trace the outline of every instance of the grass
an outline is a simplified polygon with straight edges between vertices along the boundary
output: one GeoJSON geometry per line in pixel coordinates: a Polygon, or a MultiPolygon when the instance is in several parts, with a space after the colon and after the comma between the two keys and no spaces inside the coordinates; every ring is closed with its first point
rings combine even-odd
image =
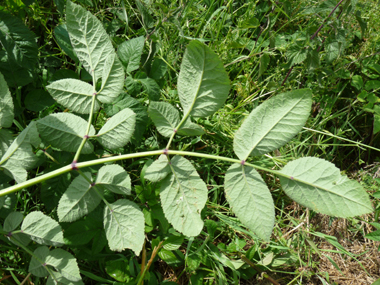
{"type": "MultiPolygon", "coordinates": [[[[145,45],[140,71],[147,72],[149,55],[153,54],[167,65],[167,73],[159,81],[161,98],[175,106],[179,101],[175,90],[183,52],[190,39],[203,40],[217,53],[224,63],[231,81],[232,90],[225,106],[212,116],[198,121],[207,133],[200,138],[176,138],[173,143],[177,149],[234,157],[231,147],[234,133],[252,109],[275,94],[298,88],[310,88],[313,92],[313,110],[305,129],[287,145],[272,153],[257,159],[256,164],[275,169],[298,157],[315,156],[331,161],[347,175],[359,181],[371,195],[379,190],[379,133],[373,134],[373,108],[379,104],[357,99],[360,91],[351,84],[353,75],[361,75],[365,82],[378,79],[379,75],[370,65],[379,61],[378,38],[380,12],[375,1],[359,1],[357,7],[367,25],[364,35],[353,11],[342,14],[338,22],[339,9],[319,32],[316,40],[309,39],[332,10],[331,1],[224,1],[220,0],[160,1],[145,6],[155,25],[148,27],[148,21],[134,1],[95,1],[79,1],[102,21],[110,33],[115,46],[127,39],[150,35],[145,45]],[[290,67],[291,48],[300,43],[303,49],[318,49],[319,66],[310,67],[305,60],[290,67]],[[340,44],[345,46],[333,60],[326,44],[336,39],[343,28],[346,32],[340,44]],[[270,60],[266,69],[260,61],[265,53],[270,60]],[[125,13],[128,17],[128,25],[124,20],[125,13]]],[[[224,197],[223,182],[228,163],[203,159],[192,161],[209,188],[209,200],[202,214],[206,221],[204,230],[199,237],[184,239],[173,256],[158,255],[149,271],[151,284],[170,284],[169,281],[181,284],[268,284],[268,277],[281,284],[371,284],[379,278],[379,264],[373,261],[379,257],[378,242],[367,240],[364,236],[375,229],[369,222],[378,222],[379,210],[371,215],[349,219],[330,218],[306,209],[293,202],[284,194],[276,177],[270,174],[262,174],[273,195],[276,208],[276,224],[270,242],[262,242],[245,228],[233,215],[224,197]],[[242,261],[242,256],[246,256],[254,266],[242,261]]],[[[58,69],[70,69],[78,73],[74,62],[61,50],[54,37],[54,27],[64,20],[52,1],[36,1],[29,6],[20,5],[11,0],[6,0],[1,9],[18,16],[36,34],[39,48],[39,64],[34,84],[19,88],[21,108],[27,92],[34,87],[44,87],[58,69]]],[[[115,253],[105,247],[99,255],[92,256],[85,248],[76,249],[76,255],[86,284],[113,283],[110,261],[120,259],[126,260],[130,269],[121,268],[121,272],[139,271],[140,258],[134,257],[129,252],[115,253]]],[[[19,284],[28,277],[27,284],[43,284],[43,279],[28,276],[29,256],[1,237],[3,243],[0,249],[2,284],[19,284]]],[[[48,205],[51,198],[42,184],[16,194],[12,208],[26,214],[36,209],[55,215],[55,208],[48,205]]],[[[131,175],[133,185],[156,196],[154,185],[143,184],[140,173],[147,161],[135,161],[123,164],[131,175]]],[[[141,149],[150,150],[162,148],[167,142],[150,126],[142,139],[141,149]]],[[[41,112],[19,111],[16,120],[22,128],[31,120],[41,117],[58,108],[55,104],[41,112]]],[[[165,227],[164,223],[155,221],[146,236],[150,242],[146,244],[148,261],[154,247],[163,237],[154,229],[158,226],[165,227]]],[[[138,92],[133,96],[146,105],[146,94],[138,92]]],[[[54,169],[55,164],[51,162],[33,173],[54,169]]],[[[61,163],[70,158],[51,153],[61,163]]],[[[374,207],[378,207],[379,198],[373,198],[374,207]]],[[[379,93],[376,89],[371,91],[376,97],[379,93]]],[[[14,127],[13,132],[18,133],[21,128],[14,127]]]]}

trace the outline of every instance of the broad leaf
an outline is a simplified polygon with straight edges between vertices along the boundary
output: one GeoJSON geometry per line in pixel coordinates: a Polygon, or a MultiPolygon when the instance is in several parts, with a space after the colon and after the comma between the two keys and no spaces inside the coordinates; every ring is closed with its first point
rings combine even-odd
{"type": "Polygon", "coordinates": [[[48,92],[43,89],[32,89],[26,96],[24,102],[27,109],[32,111],[37,112],[41,111],[46,108],[52,106],[55,102],[55,101],[48,92]]]}
{"type": "Polygon", "coordinates": [[[373,211],[372,205],[368,195],[363,188],[357,181],[348,179],[346,176],[341,175],[339,169],[329,162],[322,159],[310,157],[306,157],[298,159],[287,164],[281,171],[282,173],[290,176],[290,178],[280,177],[280,182],[283,189],[288,196],[298,203],[320,213],[340,217],[350,217],[362,215],[373,211]]]}
{"type": "Polygon", "coordinates": [[[3,156],[6,152],[11,144],[13,140],[13,136],[12,135],[8,130],[4,129],[0,129],[0,157],[4,157],[3,156]]]}
{"type": "Polygon", "coordinates": [[[95,84],[102,75],[104,66],[109,55],[114,53],[114,50],[111,41],[102,24],[99,20],[84,8],[67,0],[66,11],[66,21],[67,29],[69,33],[72,45],[77,56],[89,74],[95,74],[95,84]]]}
{"type": "Polygon", "coordinates": [[[187,236],[198,236],[203,227],[203,221],[200,215],[203,208],[206,202],[208,191],[206,185],[200,177],[191,163],[186,159],[180,156],[174,156],[171,161],[170,168],[172,173],[170,174],[161,182],[160,195],[162,205],[165,216],[175,229],[187,236]]]}
{"type": "Polygon", "coordinates": [[[274,224],[275,216],[273,199],[268,188],[258,172],[253,168],[234,163],[227,171],[225,177],[225,191],[227,200],[231,206],[231,210],[235,213],[242,223],[255,233],[256,235],[265,240],[269,240],[271,235],[274,224]]]}
{"type": "Polygon", "coordinates": [[[165,137],[170,137],[176,129],[180,121],[179,113],[177,109],[170,104],[166,102],[157,102],[151,101],[147,112],[157,128],[158,132],[165,137]]]}
{"type": "MultiPolygon", "coordinates": [[[[54,99],[60,104],[74,112],[85,114],[89,114],[91,111],[91,107],[93,96],[96,96],[92,85],[77,79],[62,79],[52,83],[46,87],[49,92],[54,99]]],[[[94,113],[99,109],[99,103],[95,98],[94,113]]]]}
{"type": "Polygon", "coordinates": [[[35,36],[24,24],[20,19],[7,13],[0,11],[0,42],[2,47],[5,51],[10,62],[26,68],[32,68],[37,61],[38,52],[38,48],[36,43],[35,36]]]}
{"type": "Polygon", "coordinates": [[[55,271],[51,271],[52,275],[49,275],[48,279],[47,280],[46,285],[57,285],[57,281],[59,285],[81,285],[85,284],[81,281],[82,280],[74,282],[67,279],[63,277],[61,273],[55,271]],[[51,276],[54,275],[54,277],[51,276]]]}
{"type": "Polygon", "coordinates": [[[180,135],[189,136],[196,136],[203,135],[204,133],[204,131],[202,127],[192,122],[191,121],[189,117],[185,122],[180,128],[177,133],[180,135]]]}
{"type": "Polygon", "coordinates": [[[142,17],[142,20],[145,27],[145,29],[149,29],[153,27],[155,22],[154,21],[148,10],[141,1],[137,0],[135,0],[137,7],[142,17]]]}
{"type": "Polygon", "coordinates": [[[137,79],[143,86],[145,90],[146,93],[148,94],[149,100],[154,101],[158,101],[160,98],[160,87],[155,80],[147,77],[148,78],[143,78],[137,79]]]}
{"type": "Polygon", "coordinates": [[[0,167],[4,168],[4,173],[8,176],[14,179],[17,183],[21,183],[26,181],[27,179],[27,172],[26,170],[15,163],[13,162],[7,162],[0,167]]]}
{"type": "Polygon", "coordinates": [[[179,98],[185,114],[189,113],[195,117],[205,117],[210,115],[217,111],[224,103],[228,95],[230,87],[227,73],[224,69],[223,64],[216,54],[205,45],[197,41],[192,41],[188,46],[184,55],[178,80],[178,90],[179,98]]]}
{"type": "Polygon", "coordinates": [[[268,54],[266,53],[264,53],[260,58],[259,73],[258,77],[259,76],[263,75],[264,73],[267,69],[270,62],[270,58],[268,54]]]}
{"type": "Polygon", "coordinates": [[[146,38],[142,36],[140,37],[131,39],[119,45],[117,52],[118,55],[127,72],[129,73],[139,68],[139,66],[144,45],[145,39],[146,38]]]}
{"type": "MultiPolygon", "coordinates": [[[[53,146],[62,150],[71,152],[75,152],[78,148],[81,143],[86,132],[87,126],[87,122],[80,117],[70,113],[55,113],[47,116],[37,122],[37,126],[42,139],[49,143],[53,146]]],[[[82,153],[85,154],[91,153],[93,150],[93,145],[87,141],[82,149],[82,153]]],[[[95,134],[95,129],[91,126],[89,134],[90,136],[95,134]]]]}
{"type": "Polygon", "coordinates": [[[96,185],[101,185],[108,190],[118,194],[129,195],[131,194],[131,180],[128,173],[124,169],[124,168],[119,165],[113,164],[115,165],[107,165],[100,168],[95,181],[96,185]]]}
{"type": "Polygon", "coordinates": [[[168,159],[166,155],[160,155],[158,159],[155,161],[146,169],[144,178],[147,179],[152,182],[157,182],[165,178],[171,171],[168,159]]]}
{"type": "Polygon", "coordinates": [[[266,101],[252,111],[250,115],[246,118],[241,126],[236,133],[234,139],[234,152],[241,160],[245,160],[250,156],[258,156],[275,150],[282,146],[291,140],[294,136],[300,132],[306,121],[310,113],[312,101],[311,95],[311,91],[307,89],[301,89],[280,94],[266,101]]]}
{"type": "Polygon", "coordinates": [[[29,264],[29,268],[28,271],[34,275],[38,277],[45,277],[49,275],[45,265],[46,261],[47,256],[48,258],[49,252],[49,248],[45,246],[41,246],[34,250],[32,258],[29,264]]]}
{"type": "Polygon", "coordinates": [[[117,53],[113,53],[108,56],[105,62],[102,77],[102,83],[101,90],[98,92],[97,99],[103,103],[113,103],[122,91],[123,90],[124,80],[125,76],[123,68],[116,54],[117,53]]]}
{"type": "Polygon", "coordinates": [[[22,224],[21,229],[24,233],[30,236],[32,240],[40,244],[45,245],[62,246],[64,243],[63,238],[63,234],[60,225],[56,221],[49,217],[38,211],[36,211],[28,214],[25,218],[22,224]]]}
{"type": "Polygon", "coordinates": [[[2,74],[0,72],[0,127],[3,128],[8,128],[12,125],[14,116],[14,107],[11,95],[6,82],[2,74]]]}
{"type": "Polygon", "coordinates": [[[50,253],[46,259],[46,264],[49,265],[53,266],[63,277],[71,281],[76,282],[81,280],[81,278],[78,265],[76,260],[74,256],[70,253],[62,249],[55,249],[50,252],[50,253]]]}
{"type": "Polygon", "coordinates": [[[37,129],[35,121],[32,121],[18,136],[12,143],[7,150],[1,159],[0,164],[8,169],[13,168],[11,169],[17,168],[30,169],[36,164],[37,158],[35,155],[31,146],[38,147],[41,142],[37,129]]]}
{"type": "Polygon", "coordinates": [[[121,199],[110,205],[104,209],[104,227],[110,249],[114,251],[121,251],[128,248],[133,250],[138,256],[143,246],[145,236],[144,233],[144,215],[138,206],[129,200],[121,199]]]}
{"type": "Polygon", "coordinates": [[[97,135],[97,140],[105,147],[111,149],[116,149],[122,147],[127,144],[130,140],[132,136],[135,126],[136,115],[132,110],[127,108],[121,111],[109,119],[99,131],[97,135]]]}
{"type": "MultiPolygon", "coordinates": [[[[101,201],[101,197],[99,195],[89,182],[82,176],[78,176],[72,182],[67,190],[60,199],[57,211],[58,216],[60,222],[72,222],[79,219],[85,215],[89,213],[97,207],[101,201]]],[[[91,180],[91,173],[84,173],[87,179],[91,180]]],[[[98,192],[100,189],[98,187],[98,192]]]]}
{"type": "Polygon", "coordinates": [[[77,62],[79,62],[79,60],[74,51],[71,42],[69,34],[67,30],[66,24],[61,24],[54,28],[54,33],[56,40],[58,44],[65,53],[72,59],[77,62]]]}
{"type": "Polygon", "coordinates": [[[4,222],[3,229],[4,231],[11,232],[15,230],[22,222],[24,218],[23,214],[19,212],[11,212],[7,217],[4,222]]]}
{"type": "Polygon", "coordinates": [[[64,232],[64,240],[66,245],[74,246],[83,245],[84,245],[90,242],[93,237],[101,230],[103,230],[102,226],[99,230],[98,225],[94,224],[92,220],[87,219],[83,221],[78,221],[70,224],[70,225],[64,232]]]}

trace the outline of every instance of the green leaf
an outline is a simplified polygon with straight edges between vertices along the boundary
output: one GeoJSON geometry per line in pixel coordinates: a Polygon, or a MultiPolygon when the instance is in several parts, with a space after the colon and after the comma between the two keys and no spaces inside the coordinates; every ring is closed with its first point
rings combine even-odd
{"type": "MultiPolygon", "coordinates": [[[[97,192],[93,188],[91,184],[82,176],[78,176],[72,182],[67,190],[60,199],[57,211],[58,216],[60,222],[72,222],[77,220],[86,215],[96,208],[99,204],[101,202],[101,198],[97,192]]],[[[84,173],[87,179],[91,180],[91,173],[84,173]]]]}
{"type": "Polygon", "coordinates": [[[171,170],[168,163],[168,159],[166,155],[160,155],[158,159],[155,161],[146,169],[144,178],[152,182],[157,182],[165,178],[171,171],[171,170]]]}
{"type": "Polygon", "coordinates": [[[360,26],[361,30],[361,35],[363,39],[365,32],[367,28],[367,24],[363,19],[361,16],[361,11],[357,10],[356,9],[355,16],[355,17],[360,26]]]}
{"type": "Polygon", "coordinates": [[[34,250],[31,261],[30,260],[28,271],[34,275],[38,277],[45,277],[49,275],[48,271],[47,270],[44,265],[46,263],[46,259],[49,253],[49,248],[45,246],[41,246],[34,250]]]}
{"type": "Polygon", "coordinates": [[[380,230],[376,230],[376,231],[371,232],[365,235],[365,238],[375,241],[380,241],[380,230]]]}
{"type": "Polygon", "coordinates": [[[267,69],[270,62],[270,58],[268,54],[264,53],[260,58],[259,73],[258,77],[259,76],[263,75],[264,73],[267,69]]]}
{"type": "Polygon", "coordinates": [[[245,160],[250,156],[258,156],[275,150],[282,146],[291,140],[294,136],[300,132],[306,121],[310,113],[312,101],[312,95],[310,90],[306,89],[301,89],[280,94],[266,101],[252,111],[250,115],[245,120],[236,133],[234,139],[234,152],[241,160],[245,160]]]}
{"type": "Polygon", "coordinates": [[[153,27],[155,23],[153,19],[148,10],[141,1],[137,0],[135,0],[137,7],[142,17],[143,22],[145,29],[149,29],[153,27]]]}
{"type": "Polygon", "coordinates": [[[126,259],[119,259],[115,260],[110,260],[106,262],[106,267],[105,267],[107,274],[116,280],[123,283],[124,284],[130,282],[132,282],[134,279],[130,272],[130,264],[128,260],[126,259]]]}
{"type": "Polygon", "coordinates": [[[107,165],[100,168],[97,175],[95,183],[102,186],[110,191],[118,194],[127,195],[131,195],[131,180],[128,173],[124,169],[124,168],[116,164],[111,165],[107,165]]]}
{"type": "Polygon", "coordinates": [[[121,110],[126,108],[130,108],[136,115],[135,131],[132,138],[132,142],[136,145],[140,142],[145,131],[146,127],[150,121],[148,115],[146,107],[140,103],[140,101],[128,95],[124,95],[124,98],[111,105],[106,105],[105,110],[107,115],[111,116],[115,114],[121,110]]]}
{"type": "Polygon", "coordinates": [[[0,129],[0,157],[4,157],[3,156],[6,152],[11,144],[13,140],[13,136],[12,135],[8,130],[4,129],[0,129]]]}
{"type": "Polygon", "coordinates": [[[121,251],[128,248],[134,251],[136,255],[139,255],[143,245],[145,237],[144,232],[144,217],[142,212],[136,204],[126,199],[121,199],[107,206],[104,211],[104,227],[110,249],[114,251],[121,251]]]}
{"type": "Polygon", "coordinates": [[[268,188],[258,172],[253,168],[234,163],[227,171],[225,177],[225,187],[226,197],[231,207],[231,210],[235,213],[242,223],[246,226],[258,236],[265,240],[269,240],[271,235],[274,224],[275,216],[273,199],[268,188]]]}
{"type": "Polygon", "coordinates": [[[380,81],[378,80],[369,80],[371,81],[367,81],[365,85],[365,89],[368,91],[369,91],[380,88],[380,81]]]}
{"type": "Polygon", "coordinates": [[[101,90],[98,92],[97,99],[103,103],[111,103],[115,101],[115,100],[123,90],[124,80],[125,76],[123,68],[120,61],[115,53],[111,53],[108,57],[105,62],[102,77],[102,83],[101,90]]]}
{"type": "MultiPolygon", "coordinates": [[[[74,152],[76,151],[81,143],[86,132],[87,126],[87,122],[80,117],[70,113],[55,113],[47,116],[37,122],[37,126],[42,139],[49,143],[53,146],[65,151],[74,152]]],[[[84,154],[93,153],[93,145],[87,141],[82,149],[82,153],[84,154]]],[[[89,134],[90,136],[95,134],[95,129],[91,126],[89,134]]]]}
{"type": "Polygon", "coordinates": [[[85,284],[81,281],[78,281],[74,282],[67,279],[62,276],[59,272],[53,271],[52,272],[53,276],[54,274],[54,279],[50,274],[47,280],[46,285],[57,285],[57,282],[54,280],[57,280],[59,285],[81,285],[85,284]]]}
{"type": "Polygon", "coordinates": [[[19,212],[11,212],[7,217],[4,222],[3,229],[4,231],[11,232],[15,230],[22,222],[24,218],[23,214],[19,212]]]}
{"type": "MultiPolygon", "coordinates": [[[[92,100],[94,95],[94,91],[93,86],[87,83],[80,80],[74,79],[61,79],[50,84],[46,87],[49,92],[54,99],[60,104],[74,112],[84,114],[88,114],[91,112],[91,108],[92,100]]],[[[99,102],[95,99],[94,112],[96,112],[99,108],[99,102]]]]}
{"type": "Polygon", "coordinates": [[[119,45],[117,52],[118,55],[127,72],[129,73],[139,68],[139,66],[144,45],[145,39],[145,37],[141,36],[140,37],[131,39],[119,45]]]}
{"type": "Polygon", "coordinates": [[[373,130],[373,134],[375,134],[379,132],[380,132],[380,115],[374,114],[374,121],[373,130]]]}
{"type": "Polygon", "coordinates": [[[134,131],[135,126],[136,116],[134,112],[130,109],[126,108],[115,115],[109,119],[99,131],[96,137],[99,142],[105,147],[111,149],[116,149],[122,147],[127,144],[130,140],[134,131]]]}
{"type": "Polygon", "coordinates": [[[17,183],[21,183],[26,181],[27,179],[27,171],[23,168],[13,162],[6,162],[5,164],[1,165],[2,169],[3,167],[4,169],[5,174],[14,179],[17,183]]]}
{"type": "Polygon", "coordinates": [[[204,134],[205,133],[202,127],[192,122],[191,121],[189,117],[185,122],[180,128],[177,133],[180,135],[189,136],[199,136],[204,134]]]}
{"type": "Polygon", "coordinates": [[[72,59],[76,62],[79,62],[79,60],[73,49],[68,31],[67,30],[66,24],[61,24],[54,28],[54,34],[57,42],[60,48],[72,59]]]}
{"type": "Polygon", "coordinates": [[[161,79],[164,76],[167,71],[167,65],[163,60],[159,58],[155,58],[152,63],[152,65],[150,69],[149,76],[151,78],[157,80],[161,79]]]}
{"type": "Polygon", "coordinates": [[[38,243],[43,245],[62,246],[64,243],[62,230],[58,222],[38,211],[36,211],[28,214],[25,218],[22,224],[21,229],[25,234],[29,235],[32,240],[38,243]]]}
{"type": "Polygon", "coordinates": [[[160,88],[156,81],[153,79],[148,77],[146,78],[137,79],[143,86],[145,90],[145,91],[148,95],[149,99],[152,101],[158,101],[160,98],[160,88]]]}
{"type": "Polygon", "coordinates": [[[52,98],[48,92],[43,89],[34,89],[27,94],[24,102],[27,109],[32,111],[37,112],[41,111],[47,107],[49,107],[55,103],[54,99],[52,98]]]}
{"type": "Polygon", "coordinates": [[[103,230],[103,227],[99,228],[98,225],[93,223],[93,220],[89,219],[87,219],[83,221],[78,221],[71,224],[70,225],[64,232],[64,240],[66,245],[74,246],[83,245],[84,245],[90,242],[98,232],[103,230]]]}
{"type": "Polygon", "coordinates": [[[71,182],[71,175],[70,173],[66,173],[53,178],[42,182],[41,189],[41,195],[40,197],[43,203],[44,203],[44,207],[49,211],[51,211],[57,207],[60,199],[63,194],[67,189],[69,186],[71,182]]]}
{"type": "Polygon", "coordinates": [[[303,62],[307,57],[307,49],[302,44],[296,43],[287,48],[286,55],[288,58],[288,62],[289,66],[292,66],[303,62]]]}
{"type": "Polygon", "coordinates": [[[32,68],[37,61],[38,57],[38,48],[36,43],[35,36],[24,24],[20,19],[14,16],[4,12],[0,11],[0,41],[1,45],[5,52],[11,64],[16,64],[22,67],[28,68],[32,68]]]}
{"type": "Polygon", "coordinates": [[[158,132],[165,137],[170,137],[176,129],[180,121],[179,113],[177,109],[170,104],[166,102],[157,102],[151,101],[148,109],[148,113],[157,128],[158,132]]]}
{"type": "Polygon", "coordinates": [[[357,90],[361,90],[363,88],[364,84],[362,76],[358,75],[354,75],[352,78],[351,85],[357,89],[357,90]]]}
{"type": "Polygon", "coordinates": [[[181,235],[182,236],[178,236],[172,235],[174,236],[171,236],[167,239],[164,241],[163,246],[166,250],[175,250],[179,249],[183,242],[185,237],[181,235]]]}
{"type": "Polygon", "coordinates": [[[363,188],[357,181],[348,179],[346,176],[341,176],[339,169],[329,162],[322,159],[311,157],[307,157],[298,159],[287,164],[281,171],[284,174],[291,176],[290,178],[280,177],[280,182],[285,193],[296,202],[315,211],[332,216],[343,217],[352,217],[368,213],[373,211],[368,195],[363,188]]]}
{"type": "Polygon", "coordinates": [[[175,229],[187,236],[198,236],[203,227],[203,221],[200,215],[203,208],[206,202],[208,191],[206,185],[200,177],[191,163],[186,159],[180,156],[174,156],[171,160],[170,168],[172,173],[170,174],[161,182],[160,195],[162,205],[165,216],[175,229]]]}
{"type": "Polygon", "coordinates": [[[14,117],[14,107],[11,95],[6,82],[2,74],[0,72],[0,127],[4,128],[8,128],[12,125],[14,117]]]}
{"type": "Polygon", "coordinates": [[[327,44],[326,47],[326,59],[328,63],[329,63],[338,58],[340,53],[340,46],[339,42],[335,41],[332,42],[327,44]]]}
{"type": "Polygon", "coordinates": [[[92,75],[94,73],[95,78],[94,83],[96,83],[98,79],[102,77],[104,65],[110,55],[114,53],[114,50],[111,41],[102,24],[99,20],[84,8],[69,1],[67,1],[66,10],[66,23],[72,45],[77,56],[88,73],[92,75]]]}
{"type": "Polygon", "coordinates": [[[63,277],[71,281],[76,282],[81,280],[81,278],[78,265],[76,260],[74,256],[70,253],[62,249],[55,249],[50,252],[50,253],[46,259],[46,264],[49,265],[53,266],[63,277]]]}
{"type": "Polygon", "coordinates": [[[312,50],[311,48],[307,54],[306,65],[306,66],[309,72],[310,72],[319,67],[320,65],[319,53],[318,49],[312,50]]]}
{"type": "Polygon", "coordinates": [[[210,115],[217,111],[224,103],[228,95],[230,87],[227,73],[224,69],[223,64],[216,54],[205,45],[197,41],[192,41],[188,46],[184,55],[178,80],[178,94],[185,114],[189,113],[195,117],[205,117],[210,115]]]}

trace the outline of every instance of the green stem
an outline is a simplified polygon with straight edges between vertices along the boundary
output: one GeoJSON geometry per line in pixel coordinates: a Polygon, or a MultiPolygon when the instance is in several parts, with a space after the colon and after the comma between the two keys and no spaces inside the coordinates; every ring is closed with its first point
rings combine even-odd
{"type": "Polygon", "coordinates": [[[88,121],[86,132],[78,149],[74,157],[73,162],[77,162],[79,158],[81,152],[86,142],[89,137],[88,135],[91,127],[93,114],[94,113],[94,109],[96,98],[96,94],[95,92],[92,98],[91,109],[88,121]]]}
{"type": "MultiPolygon", "coordinates": [[[[241,160],[225,157],[213,155],[202,153],[190,152],[186,151],[168,150],[155,150],[157,151],[152,151],[128,154],[104,158],[73,164],[68,165],[56,170],[40,176],[34,178],[22,183],[17,184],[2,190],[0,190],[0,197],[6,195],[16,192],[20,190],[42,182],[57,176],[68,172],[74,169],[75,170],[82,168],[106,163],[129,159],[151,156],[159,155],[163,154],[174,155],[191,156],[225,161],[233,163],[237,163],[241,164],[243,162],[241,160]]],[[[259,166],[245,162],[244,161],[244,165],[252,167],[256,169],[261,170],[280,176],[287,178],[290,178],[290,176],[278,171],[259,166]]]]}
{"type": "Polygon", "coordinates": [[[380,149],[374,147],[358,142],[352,140],[337,136],[333,134],[320,131],[304,127],[303,128],[303,129],[314,132],[329,136],[336,138],[340,140],[346,141],[354,144],[358,146],[360,146],[374,150],[380,152],[380,149]]]}

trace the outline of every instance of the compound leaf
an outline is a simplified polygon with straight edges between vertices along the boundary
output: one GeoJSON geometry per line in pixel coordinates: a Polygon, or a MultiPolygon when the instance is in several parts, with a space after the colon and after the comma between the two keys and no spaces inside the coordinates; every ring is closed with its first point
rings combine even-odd
{"type": "Polygon", "coordinates": [[[2,74],[0,72],[0,127],[3,128],[8,128],[12,126],[14,115],[14,107],[11,95],[6,82],[2,74]]]}
{"type": "Polygon", "coordinates": [[[129,73],[139,68],[139,66],[144,45],[145,39],[146,38],[142,36],[140,37],[131,39],[119,45],[117,52],[118,55],[127,72],[129,73]]]}
{"type": "Polygon", "coordinates": [[[8,176],[14,178],[17,183],[21,183],[26,181],[27,179],[27,171],[23,168],[13,162],[7,162],[0,167],[4,168],[4,171],[8,176]]]}
{"type": "Polygon", "coordinates": [[[351,217],[365,214],[373,211],[372,205],[368,195],[363,188],[357,181],[348,179],[346,176],[341,175],[339,169],[329,162],[322,159],[311,157],[305,157],[293,161],[287,164],[280,172],[290,176],[290,178],[280,177],[280,182],[283,189],[288,196],[298,203],[315,211],[332,216],[343,217],[351,217]]]}
{"type": "Polygon", "coordinates": [[[119,165],[116,164],[112,165],[107,165],[100,168],[97,175],[96,181],[96,185],[101,185],[108,190],[118,194],[129,195],[131,194],[131,180],[128,173],[119,165]]]}
{"type": "Polygon", "coordinates": [[[28,214],[25,218],[22,224],[21,229],[23,233],[29,235],[32,240],[40,244],[45,245],[62,246],[64,243],[62,230],[60,226],[56,221],[39,211],[35,211],[28,214]]]}
{"type": "Polygon", "coordinates": [[[107,206],[104,211],[104,227],[110,249],[116,251],[121,251],[128,248],[134,251],[136,255],[139,255],[143,245],[145,236],[144,233],[144,215],[138,206],[134,203],[125,199],[121,199],[107,206]]]}
{"type": "Polygon", "coordinates": [[[135,126],[136,116],[134,112],[130,109],[126,108],[115,115],[109,119],[99,131],[96,137],[99,142],[105,147],[111,149],[116,149],[122,147],[127,144],[130,140],[133,134],[135,126]]]}
{"type": "Polygon", "coordinates": [[[180,156],[174,156],[169,166],[172,173],[161,181],[160,196],[162,205],[165,216],[175,229],[187,236],[197,236],[201,231],[203,227],[203,221],[200,215],[203,208],[206,202],[208,191],[206,185],[200,177],[191,163],[186,159],[180,156]]]}
{"type": "MultiPolygon", "coordinates": [[[[42,139],[49,143],[53,146],[65,151],[74,152],[78,149],[86,132],[87,126],[87,122],[80,117],[70,113],[55,113],[47,116],[37,122],[37,126],[42,139]]],[[[93,150],[93,145],[87,141],[82,149],[82,153],[85,154],[91,153],[93,150]]],[[[91,126],[89,134],[90,136],[95,134],[95,129],[91,126]]]]}
{"type": "MultiPolygon", "coordinates": [[[[60,222],[72,222],[79,219],[93,210],[100,204],[101,198],[97,192],[93,188],[89,182],[82,176],[79,176],[75,178],[66,191],[62,196],[59,202],[57,212],[60,222]]],[[[91,173],[84,173],[87,179],[91,180],[91,173]]]]}
{"type": "Polygon", "coordinates": [[[77,56],[89,74],[94,74],[95,82],[102,76],[104,65],[109,55],[114,53],[114,50],[111,41],[102,24],[98,19],[84,8],[67,0],[66,13],[66,23],[72,45],[77,56]]]}
{"type": "Polygon", "coordinates": [[[147,77],[145,78],[141,78],[137,79],[143,86],[146,93],[151,101],[155,101],[159,100],[160,96],[160,87],[154,79],[147,77]]]}
{"type": "Polygon", "coordinates": [[[105,62],[102,77],[102,83],[101,90],[98,92],[97,99],[103,103],[111,103],[115,101],[115,100],[123,90],[124,80],[125,76],[123,68],[116,54],[117,53],[113,53],[108,56],[105,62]]]}
{"type": "Polygon", "coordinates": [[[280,94],[266,101],[252,111],[235,134],[233,147],[235,153],[241,160],[245,160],[250,156],[258,156],[275,150],[282,146],[292,139],[295,135],[299,133],[304,125],[310,113],[312,101],[312,95],[310,90],[306,89],[301,89],[280,94]]]}
{"type": "Polygon", "coordinates": [[[0,42],[7,55],[9,61],[14,64],[15,63],[22,67],[28,68],[32,68],[37,61],[38,57],[38,48],[36,43],[35,36],[24,24],[20,19],[14,16],[4,12],[0,11],[0,42]]]}
{"type": "Polygon", "coordinates": [[[74,246],[83,245],[84,245],[90,242],[93,237],[101,230],[103,230],[102,226],[99,230],[98,225],[91,220],[89,219],[87,219],[83,221],[83,220],[72,223],[64,232],[64,240],[66,245],[74,246]]]}
{"type": "MultiPolygon", "coordinates": [[[[87,83],[80,80],[74,79],[62,79],[53,82],[46,87],[49,92],[54,99],[60,104],[74,112],[85,114],[90,114],[91,110],[92,101],[94,94],[93,86],[87,83]]],[[[99,109],[99,103],[95,98],[94,113],[99,109]]]]}
{"type": "Polygon", "coordinates": [[[158,132],[165,137],[170,137],[173,133],[178,125],[180,121],[179,113],[177,109],[170,104],[166,102],[159,102],[151,101],[148,109],[148,113],[157,128],[158,132]]]}
{"type": "Polygon", "coordinates": [[[224,103],[228,95],[230,87],[229,81],[227,73],[224,69],[223,64],[216,54],[205,45],[197,41],[192,41],[188,46],[184,55],[178,80],[178,90],[179,98],[185,114],[189,113],[195,117],[205,117],[210,115],[217,111],[224,103]]]}
{"type": "Polygon", "coordinates": [[[171,172],[168,159],[166,155],[160,155],[158,159],[155,161],[146,169],[144,178],[147,179],[152,182],[157,182],[163,179],[164,178],[171,172]]]}
{"type": "Polygon", "coordinates": [[[226,197],[230,205],[232,210],[237,216],[243,224],[253,231],[256,235],[265,240],[269,240],[271,235],[274,224],[275,216],[273,199],[268,188],[258,172],[254,169],[240,164],[233,164],[227,171],[225,177],[225,189],[226,197]]]}

